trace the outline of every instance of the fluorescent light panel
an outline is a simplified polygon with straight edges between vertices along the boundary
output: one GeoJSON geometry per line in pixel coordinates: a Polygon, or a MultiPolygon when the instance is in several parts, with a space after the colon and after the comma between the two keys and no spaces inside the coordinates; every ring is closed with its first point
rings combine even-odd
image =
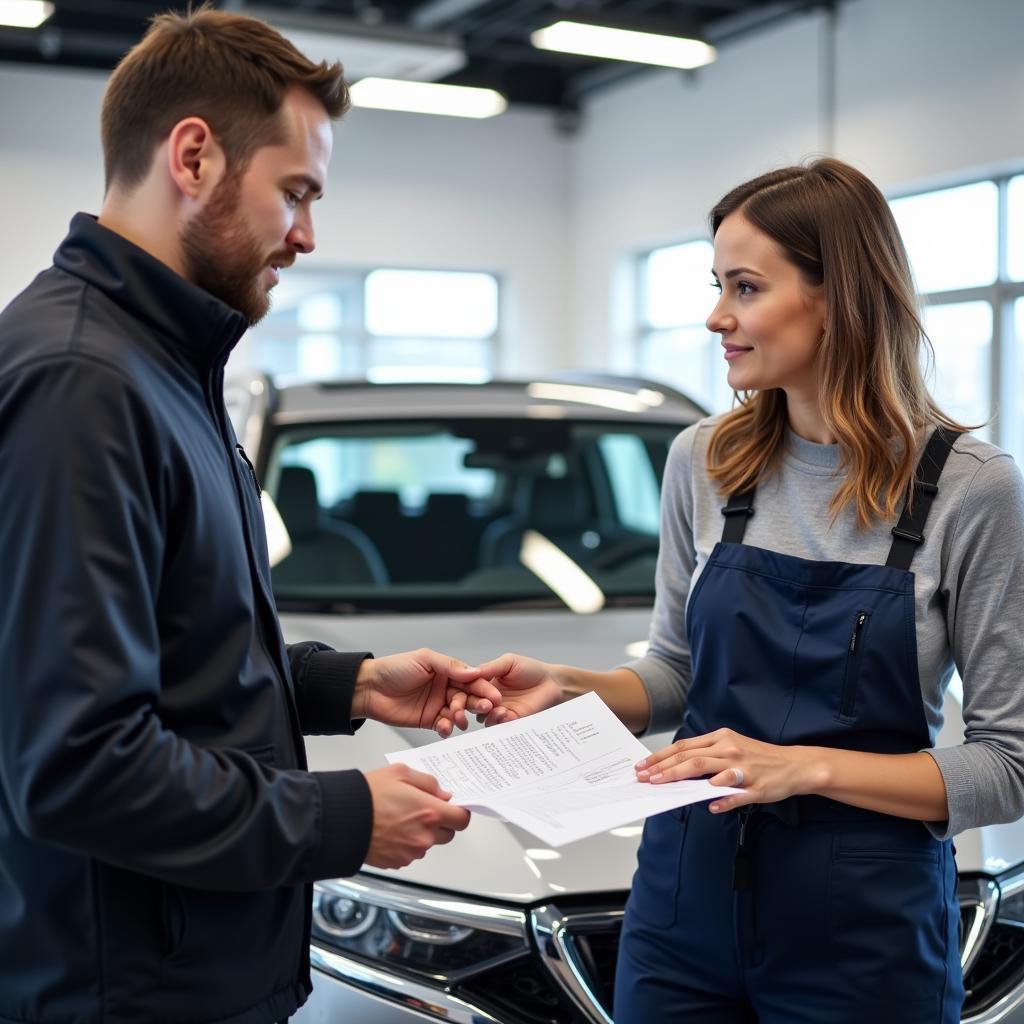
{"type": "Polygon", "coordinates": [[[0,25],[22,28],[35,28],[51,16],[54,10],[53,3],[42,0],[0,0],[0,25]]]}
{"type": "Polygon", "coordinates": [[[353,106],[404,111],[409,112],[473,118],[487,118],[501,113],[508,107],[505,98],[494,90],[461,86],[370,77],[357,82],[349,88],[353,106]]]}
{"type": "Polygon", "coordinates": [[[531,41],[536,48],[595,57],[684,69],[691,69],[711,63],[716,57],[716,50],[706,43],[693,39],[563,20],[531,34],[531,41]]]}
{"type": "Polygon", "coordinates": [[[458,48],[409,39],[393,38],[381,33],[347,34],[342,30],[328,32],[303,30],[281,25],[279,29],[305,56],[314,61],[342,62],[348,80],[377,76],[422,81],[434,81],[460,70],[466,63],[465,54],[458,48]]]}

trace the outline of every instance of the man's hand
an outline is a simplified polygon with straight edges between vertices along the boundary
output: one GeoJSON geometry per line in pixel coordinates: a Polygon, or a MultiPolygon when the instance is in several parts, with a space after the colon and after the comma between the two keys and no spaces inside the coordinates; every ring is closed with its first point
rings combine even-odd
{"type": "Polygon", "coordinates": [[[442,713],[442,717],[464,716],[464,708],[476,714],[478,720],[489,726],[525,717],[558,704],[565,698],[557,667],[540,661],[509,653],[477,668],[482,681],[488,681],[500,694],[489,709],[485,702],[461,691],[455,692],[448,706],[442,713]]]}
{"type": "Polygon", "coordinates": [[[433,845],[450,842],[456,832],[464,829],[470,821],[470,813],[463,808],[449,804],[450,794],[442,790],[434,776],[413,770],[404,764],[397,764],[366,773],[373,804],[373,825],[370,845],[365,862],[377,868],[400,868],[423,856],[433,845]]]}
{"type": "Polygon", "coordinates": [[[468,697],[470,710],[478,714],[487,714],[501,699],[501,693],[495,686],[480,677],[480,671],[458,660],[428,649],[420,650],[364,661],[359,669],[352,708],[352,718],[370,718],[393,725],[435,729],[443,738],[451,734],[453,725],[465,730],[467,723],[465,709],[468,697]],[[444,713],[453,701],[457,706],[458,712],[444,713]]]}

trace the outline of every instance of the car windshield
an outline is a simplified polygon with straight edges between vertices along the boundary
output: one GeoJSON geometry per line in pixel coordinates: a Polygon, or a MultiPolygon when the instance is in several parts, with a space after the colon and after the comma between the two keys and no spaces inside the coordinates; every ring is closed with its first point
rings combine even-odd
{"type": "Polygon", "coordinates": [[[506,607],[569,607],[582,612],[610,605],[650,605],[653,599],[661,480],[669,446],[683,424],[628,422],[572,422],[561,419],[454,419],[450,421],[302,425],[283,428],[275,436],[263,477],[289,534],[292,552],[272,569],[276,597],[281,610],[374,611],[436,611],[506,607]]]}

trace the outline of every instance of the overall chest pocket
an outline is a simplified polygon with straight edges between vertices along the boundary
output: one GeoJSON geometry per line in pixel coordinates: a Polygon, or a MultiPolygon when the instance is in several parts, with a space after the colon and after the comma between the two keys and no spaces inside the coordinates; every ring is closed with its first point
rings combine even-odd
{"type": "Polygon", "coordinates": [[[864,663],[864,656],[871,623],[871,611],[864,609],[856,612],[852,619],[844,657],[844,669],[839,699],[838,720],[847,723],[853,721],[856,717],[858,691],[864,663]]]}

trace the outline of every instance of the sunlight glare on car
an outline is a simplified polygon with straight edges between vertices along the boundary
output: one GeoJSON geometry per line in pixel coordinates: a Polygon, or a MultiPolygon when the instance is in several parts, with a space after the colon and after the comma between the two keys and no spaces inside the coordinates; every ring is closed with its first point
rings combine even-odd
{"type": "Polygon", "coordinates": [[[524,532],[519,556],[521,563],[546,584],[573,611],[580,614],[591,614],[601,610],[605,603],[605,595],[595,582],[566,553],[537,531],[529,529],[524,532]]]}

